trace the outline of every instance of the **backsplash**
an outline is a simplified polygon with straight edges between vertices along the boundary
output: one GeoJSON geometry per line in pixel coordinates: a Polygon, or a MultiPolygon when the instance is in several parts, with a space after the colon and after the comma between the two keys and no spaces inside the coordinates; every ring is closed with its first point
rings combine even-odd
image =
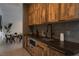
{"type": "Polygon", "coordinates": [[[79,28],[69,31],[66,31],[65,34],[65,40],[73,42],[79,43],[79,28]]]}
{"type": "Polygon", "coordinates": [[[57,23],[54,27],[54,29],[57,34],[58,39],[59,37],[59,33],[63,32],[65,35],[65,40],[74,42],[79,43],[79,21],[74,21],[76,22],[70,22],[58,24],[57,23]]]}
{"type": "MultiPolygon", "coordinates": [[[[60,37],[60,33],[63,33],[61,32],[66,33],[69,31],[73,32],[71,31],[75,30],[74,31],[79,29],[79,21],[75,21],[73,22],[68,22],[62,23],[54,24],[52,28],[54,29],[52,30],[56,33],[56,37],[59,38],[60,37]]],[[[75,32],[73,33],[72,34],[72,35],[76,33],[75,32]]],[[[65,40],[67,40],[66,38],[65,40]]],[[[66,37],[66,36],[65,35],[65,37],[66,37]]],[[[72,40],[71,39],[71,41],[72,41],[72,40]]]]}
{"type": "MultiPolygon", "coordinates": [[[[52,25],[52,33],[54,33],[53,37],[55,37],[57,39],[61,38],[60,37],[60,33],[65,33],[65,40],[68,40],[74,42],[79,42],[79,35],[78,37],[79,33],[79,21],[74,21],[72,22],[65,22],[53,24],[52,25]],[[70,36],[69,34],[70,32],[70,36]],[[74,31],[74,32],[73,33],[73,31],[74,31]],[[74,36],[74,34],[75,34],[75,35],[74,36]]],[[[39,33],[44,32],[46,33],[47,29],[47,25],[45,24],[46,25],[41,25],[35,26],[33,31],[35,32],[36,30],[37,28],[39,33]],[[35,28],[36,28],[36,29],[35,30],[35,28]]],[[[51,37],[51,28],[49,27],[48,26],[48,31],[47,36],[50,37],[51,37]]]]}

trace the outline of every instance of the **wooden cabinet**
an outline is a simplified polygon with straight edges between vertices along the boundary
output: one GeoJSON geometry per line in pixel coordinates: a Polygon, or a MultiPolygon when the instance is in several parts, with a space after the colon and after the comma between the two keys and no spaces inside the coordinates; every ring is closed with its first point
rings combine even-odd
{"type": "Polygon", "coordinates": [[[46,56],[47,55],[48,49],[47,44],[43,43],[39,41],[38,41],[37,45],[38,53],[39,56],[46,56]]]}
{"type": "Polygon", "coordinates": [[[70,20],[72,20],[70,21],[77,19],[75,18],[79,18],[79,4],[71,3],[63,3],[59,4],[61,3],[57,4],[54,3],[46,5],[48,6],[47,9],[47,22],[53,22],[51,23],[55,22],[59,22],[61,20],[65,21],[70,20]]]}
{"type": "Polygon", "coordinates": [[[62,3],[64,4],[60,4],[60,20],[65,20],[63,21],[68,20],[70,20],[75,19],[76,11],[76,7],[75,9],[76,5],[72,3],[66,3],[68,4],[62,3]]]}
{"type": "Polygon", "coordinates": [[[39,24],[44,24],[46,21],[45,17],[47,16],[45,16],[46,10],[45,6],[47,5],[43,4],[40,4],[40,6],[38,10],[38,18],[37,19],[39,20],[39,24]]]}
{"type": "Polygon", "coordinates": [[[45,5],[46,4],[31,4],[28,11],[30,13],[28,15],[29,19],[28,17],[29,23],[29,25],[33,25],[42,24],[46,22],[45,19],[46,15],[45,17],[45,10],[46,12],[45,5]]]}
{"type": "Polygon", "coordinates": [[[37,3],[39,4],[30,4],[28,8],[28,17],[29,23],[28,21],[29,25],[35,25],[39,24],[50,23],[50,22],[53,23],[54,22],[58,22],[60,20],[66,21],[67,20],[73,20],[74,19],[75,21],[75,18],[79,18],[79,5],[78,7],[79,4],[69,3],[60,3],[62,4],[58,3],[51,3],[45,4],[41,3],[43,4],[37,3]]]}
{"type": "Polygon", "coordinates": [[[64,56],[64,53],[58,51],[54,49],[49,48],[49,51],[48,56],[64,56]]]}
{"type": "Polygon", "coordinates": [[[54,4],[48,4],[47,7],[47,22],[57,22],[59,18],[59,4],[58,4],[52,3],[54,4]]]}
{"type": "Polygon", "coordinates": [[[26,48],[27,48],[28,44],[28,39],[27,41],[28,35],[27,37],[28,31],[28,19],[27,21],[28,15],[28,11],[27,13],[28,9],[28,6],[25,4],[23,4],[23,47],[26,48]]]}
{"type": "Polygon", "coordinates": [[[32,17],[30,14],[28,17],[28,25],[32,25],[33,24],[32,17]]]}
{"type": "Polygon", "coordinates": [[[48,49],[47,51],[47,45],[39,41],[37,41],[37,43],[35,47],[31,48],[30,49],[30,53],[34,56],[46,56],[47,54],[48,49]]]}
{"type": "Polygon", "coordinates": [[[22,41],[23,45],[23,48],[28,49],[29,49],[29,42],[28,37],[25,33],[23,37],[23,43],[22,41]]]}
{"type": "Polygon", "coordinates": [[[75,13],[76,13],[75,18],[79,18],[79,3],[74,4],[76,5],[75,10],[76,10],[75,13]]]}
{"type": "Polygon", "coordinates": [[[31,54],[31,55],[36,56],[64,56],[64,53],[59,51],[60,50],[58,50],[48,47],[48,45],[40,41],[37,41],[36,44],[36,46],[32,48],[30,46],[28,49],[31,54]]]}

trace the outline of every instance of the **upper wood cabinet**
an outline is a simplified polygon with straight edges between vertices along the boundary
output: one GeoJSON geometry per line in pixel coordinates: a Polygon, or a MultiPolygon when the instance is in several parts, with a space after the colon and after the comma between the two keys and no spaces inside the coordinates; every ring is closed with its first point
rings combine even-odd
{"type": "Polygon", "coordinates": [[[45,6],[44,4],[39,4],[39,8],[34,12],[35,22],[35,24],[40,24],[45,23],[45,11],[46,13],[45,9],[46,11],[45,6]]]}
{"type": "Polygon", "coordinates": [[[68,20],[70,20],[75,18],[76,12],[76,5],[72,3],[73,4],[69,3],[65,4],[67,3],[62,3],[64,4],[60,4],[60,20],[65,20],[63,21],[68,20]]]}
{"type": "Polygon", "coordinates": [[[46,10],[45,7],[47,5],[43,4],[31,4],[29,7],[28,13],[30,13],[28,15],[29,25],[32,25],[41,24],[46,22],[45,17],[46,13],[45,15],[46,10]]]}
{"type": "Polygon", "coordinates": [[[47,13],[46,11],[47,15],[47,22],[57,22],[59,18],[59,4],[51,3],[52,4],[48,4],[47,7],[47,13]]]}
{"type": "Polygon", "coordinates": [[[76,3],[75,6],[75,11],[76,9],[75,14],[76,12],[75,18],[79,18],[79,3],[76,3]]]}
{"type": "Polygon", "coordinates": [[[29,23],[28,21],[29,25],[43,24],[45,23],[49,23],[52,22],[50,23],[54,22],[58,22],[60,20],[66,21],[67,20],[75,20],[75,18],[79,18],[79,5],[78,7],[79,4],[69,3],[60,3],[62,4],[58,3],[53,3],[43,4],[37,3],[39,4],[30,4],[28,10],[28,17],[29,23]]]}

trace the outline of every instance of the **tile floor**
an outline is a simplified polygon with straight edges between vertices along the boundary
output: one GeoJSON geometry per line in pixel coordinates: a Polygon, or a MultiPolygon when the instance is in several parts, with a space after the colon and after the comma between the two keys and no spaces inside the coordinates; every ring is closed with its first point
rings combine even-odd
{"type": "Polygon", "coordinates": [[[6,44],[4,43],[6,42],[2,42],[2,44],[0,44],[0,56],[30,56],[30,54],[23,48],[22,47],[22,42],[18,42],[11,44],[10,43],[6,44]]]}
{"type": "Polygon", "coordinates": [[[23,48],[18,48],[13,50],[7,51],[0,53],[0,56],[30,56],[30,54],[23,48]]]}

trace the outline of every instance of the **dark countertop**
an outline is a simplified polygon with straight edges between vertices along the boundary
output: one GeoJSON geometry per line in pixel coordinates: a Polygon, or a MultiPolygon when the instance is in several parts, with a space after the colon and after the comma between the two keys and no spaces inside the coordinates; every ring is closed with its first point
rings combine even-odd
{"type": "Polygon", "coordinates": [[[72,42],[68,41],[65,41],[64,44],[64,48],[67,50],[71,51],[73,54],[71,55],[74,55],[78,53],[79,53],[79,43],[72,42]]]}
{"type": "Polygon", "coordinates": [[[52,40],[46,41],[48,40],[45,40],[49,38],[44,38],[36,36],[30,35],[29,34],[30,37],[35,38],[35,39],[45,43],[49,46],[47,47],[49,47],[53,49],[55,49],[60,52],[65,54],[66,55],[71,56],[69,55],[74,55],[78,53],[79,53],[79,43],[76,43],[67,41],[61,42],[57,40],[54,40],[50,41],[52,40]]]}

